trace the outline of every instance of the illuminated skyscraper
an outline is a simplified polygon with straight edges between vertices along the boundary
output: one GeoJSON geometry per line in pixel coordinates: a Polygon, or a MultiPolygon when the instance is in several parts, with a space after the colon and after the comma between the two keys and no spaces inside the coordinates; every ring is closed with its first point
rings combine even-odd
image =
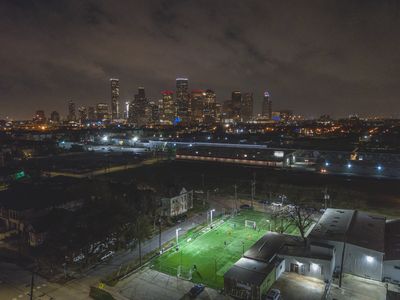
{"type": "Polygon", "coordinates": [[[203,111],[203,122],[207,124],[212,124],[216,122],[217,116],[217,110],[216,95],[214,91],[209,89],[205,91],[205,99],[203,111]]]}
{"type": "Polygon", "coordinates": [[[111,88],[111,119],[114,120],[119,118],[119,79],[110,78],[111,88]]]}
{"type": "Polygon", "coordinates": [[[246,122],[251,120],[253,116],[253,93],[244,93],[242,99],[241,111],[240,113],[241,117],[241,121],[246,122]]]}
{"type": "Polygon", "coordinates": [[[266,91],[265,90],[262,106],[262,116],[269,118],[267,119],[272,119],[272,102],[270,99],[270,94],[266,91]]]}
{"type": "Polygon", "coordinates": [[[82,106],[78,108],[79,118],[80,123],[85,123],[88,119],[88,115],[87,108],[83,106],[82,106]]]}
{"type": "Polygon", "coordinates": [[[57,111],[53,111],[50,116],[50,121],[53,123],[59,123],[60,121],[60,116],[58,112],[57,111]]]}
{"type": "Polygon", "coordinates": [[[129,122],[135,126],[140,127],[146,125],[149,120],[150,116],[149,115],[149,106],[148,101],[145,94],[145,90],[143,86],[138,88],[138,93],[134,95],[134,99],[131,103],[131,105],[129,109],[129,122]]]}
{"type": "Polygon", "coordinates": [[[176,81],[176,101],[177,115],[181,122],[186,123],[190,122],[190,99],[188,91],[188,79],[186,78],[177,78],[176,81]]]}
{"type": "Polygon", "coordinates": [[[72,121],[76,121],[76,114],[75,103],[71,101],[69,101],[68,104],[68,112],[67,119],[70,123],[72,121]]]}
{"type": "Polygon", "coordinates": [[[240,91],[233,91],[231,97],[232,116],[232,118],[236,121],[241,121],[241,115],[242,99],[242,95],[240,91]]]}
{"type": "Polygon", "coordinates": [[[34,118],[34,122],[38,124],[42,124],[46,123],[46,121],[45,112],[42,110],[38,110],[38,112],[37,110],[34,118]]]}
{"type": "Polygon", "coordinates": [[[160,119],[161,123],[168,124],[173,124],[174,121],[176,117],[176,108],[174,99],[173,95],[173,91],[170,91],[166,90],[161,92],[162,96],[162,98],[159,104],[160,114],[160,119]]]}
{"type": "Polygon", "coordinates": [[[149,101],[150,117],[150,123],[153,124],[159,124],[160,120],[160,110],[159,103],[157,102],[151,101],[150,103],[149,101]]]}
{"type": "Polygon", "coordinates": [[[89,106],[88,109],[88,118],[91,122],[92,121],[96,120],[96,112],[94,107],[93,106],[89,106]]]}
{"type": "Polygon", "coordinates": [[[110,119],[109,109],[108,104],[102,103],[98,103],[96,107],[96,116],[97,120],[101,121],[105,121],[110,119]]]}
{"type": "Polygon", "coordinates": [[[204,105],[206,93],[202,90],[193,90],[191,93],[190,101],[191,105],[191,121],[195,123],[202,123],[203,121],[203,115],[204,105]]]}

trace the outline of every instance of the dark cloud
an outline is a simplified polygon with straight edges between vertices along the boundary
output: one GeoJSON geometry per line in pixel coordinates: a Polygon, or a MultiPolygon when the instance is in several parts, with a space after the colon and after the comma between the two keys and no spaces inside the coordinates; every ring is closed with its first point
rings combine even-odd
{"type": "Polygon", "coordinates": [[[259,109],[263,90],[269,89],[276,109],[291,108],[308,116],[330,113],[339,117],[349,113],[399,115],[400,39],[399,2],[395,0],[371,1],[367,0],[329,1],[275,1],[257,0],[251,1],[219,0],[79,1],[8,0],[0,2],[0,106],[0,116],[30,117],[36,109],[43,108],[48,112],[55,109],[65,114],[67,100],[72,99],[81,105],[91,105],[100,101],[109,101],[109,77],[119,77],[121,81],[121,100],[132,98],[137,86],[144,85],[152,99],[158,98],[160,90],[174,87],[174,77],[189,76],[191,88],[214,88],[221,102],[228,98],[232,90],[253,91],[259,109]]]}

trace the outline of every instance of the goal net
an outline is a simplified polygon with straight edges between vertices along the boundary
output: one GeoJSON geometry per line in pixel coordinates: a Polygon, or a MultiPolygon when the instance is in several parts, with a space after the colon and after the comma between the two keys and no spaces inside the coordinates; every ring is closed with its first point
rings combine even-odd
{"type": "Polygon", "coordinates": [[[256,222],[251,220],[245,220],[245,227],[249,227],[255,229],[256,229],[256,222]]]}
{"type": "Polygon", "coordinates": [[[188,268],[181,265],[179,265],[177,269],[177,277],[178,277],[182,279],[188,280],[192,280],[192,272],[193,274],[192,268],[188,268]]]}

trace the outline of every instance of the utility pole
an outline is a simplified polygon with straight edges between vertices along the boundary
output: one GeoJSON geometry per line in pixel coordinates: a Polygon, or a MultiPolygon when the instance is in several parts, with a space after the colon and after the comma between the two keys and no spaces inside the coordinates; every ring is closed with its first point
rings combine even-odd
{"type": "Polygon", "coordinates": [[[325,188],[323,192],[324,196],[324,200],[325,210],[327,209],[328,201],[330,198],[330,196],[327,191],[327,188],[325,188]]]}
{"type": "Polygon", "coordinates": [[[234,196],[234,209],[236,215],[237,209],[237,186],[235,183],[234,188],[235,191],[234,196]]]}
{"type": "Polygon", "coordinates": [[[160,253],[162,249],[161,250],[162,245],[161,238],[161,234],[162,230],[161,225],[161,216],[159,219],[159,247],[160,253]]]}
{"type": "Polygon", "coordinates": [[[30,291],[30,300],[34,299],[33,298],[33,294],[34,282],[34,270],[32,270],[31,282],[30,291]]]}

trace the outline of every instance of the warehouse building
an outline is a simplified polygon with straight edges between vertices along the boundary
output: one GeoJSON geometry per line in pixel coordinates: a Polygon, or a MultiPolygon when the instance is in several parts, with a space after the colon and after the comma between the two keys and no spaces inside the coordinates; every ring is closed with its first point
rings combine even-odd
{"type": "Polygon", "coordinates": [[[329,283],[334,275],[340,276],[343,272],[374,280],[400,283],[400,219],[386,222],[386,218],[354,210],[336,209],[327,209],[306,237],[306,242],[297,236],[269,232],[254,244],[233,267],[224,274],[224,287],[227,294],[239,299],[262,299],[262,297],[283,272],[293,272],[306,276],[317,278],[329,283]]]}
{"type": "Polygon", "coordinates": [[[262,299],[274,282],[280,277],[283,272],[295,272],[303,275],[317,278],[323,280],[328,280],[332,277],[334,262],[334,248],[329,246],[316,244],[306,245],[301,237],[289,235],[269,232],[260,239],[248,250],[244,253],[243,257],[230,269],[224,274],[224,288],[226,293],[238,299],[262,299]]]}

